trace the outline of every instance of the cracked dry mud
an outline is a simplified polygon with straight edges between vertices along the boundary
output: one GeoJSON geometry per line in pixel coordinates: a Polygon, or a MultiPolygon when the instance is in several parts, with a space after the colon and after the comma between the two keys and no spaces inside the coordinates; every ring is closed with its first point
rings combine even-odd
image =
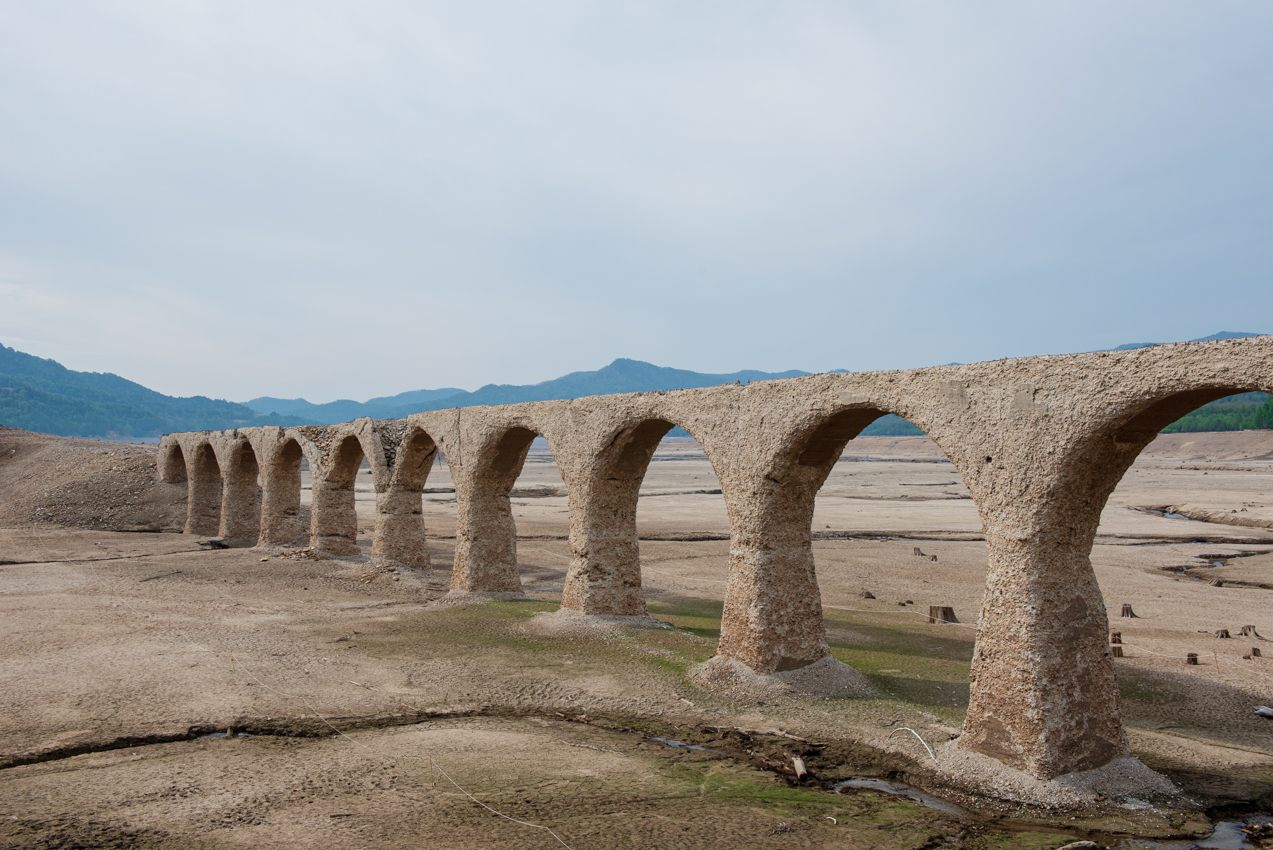
{"type": "MultiPolygon", "coordinates": [[[[452,559],[454,511],[444,465],[434,472],[424,498],[435,576],[282,550],[202,551],[191,536],[68,529],[34,519],[0,531],[0,605],[7,629],[0,655],[0,844],[17,847],[560,846],[549,834],[487,812],[445,778],[507,816],[552,828],[571,847],[1057,847],[1084,836],[1058,826],[1089,828],[1104,842],[1122,833],[1191,834],[1207,827],[1199,811],[1031,810],[965,796],[933,775],[917,742],[889,734],[906,725],[936,746],[957,731],[967,704],[972,629],[926,624],[927,605],[951,605],[965,624],[975,623],[987,561],[979,523],[956,474],[926,440],[858,439],[845,454],[876,460],[840,463],[819,498],[814,546],[833,653],[869,675],[881,692],[872,698],[819,701],[704,693],[687,681],[686,670],[714,653],[728,558],[728,521],[709,466],[688,443],[668,443],[646,479],[639,516],[645,589],[651,612],[677,629],[561,635],[535,629],[533,614],[556,609],[567,563],[565,500],[550,455],[533,453],[514,496],[522,574],[531,601],[437,609],[452,559]],[[792,755],[803,757],[818,781],[861,775],[901,777],[1013,825],[950,816],[869,791],[837,796],[812,783],[796,788],[788,772],[792,755]],[[728,727],[786,732],[807,740],[731,732],[728,727]],[[671,748],[650,735],[701,744],[708,751],[671,748]],[[237,737],[200,738],[230,728],[237,737]]],[[[1110,501],[1093,556],[1108,608],[1131,602],[1140,619],[1112,619],[1128,647],[1117,663],[1126,721],[1136,755],[1181,782],[1203,805],[1248,804],[1273,789],[1273,724],[1250,715],[1251,704],[1273,702],[1273,655],[1243,663],[1242,624],[1273,636],[1271,555],[1273,532],[1164,518],[1136,508],[1180,503],[1273,516],[1269,449],[1250,438],[1179,435],[1152,445],[1110,501]],[[1228,570],[1247,584],[1212,588],[1206,576],[1228,570]],[[1187,650],[1204,656],[1198,668],[1179,662],[1187,650]],[[1229,627],[1231,641],[1210,636],[1229,627]]],[[[360,526],[369,531],[373,502],[359,495],[360,526]]]]}

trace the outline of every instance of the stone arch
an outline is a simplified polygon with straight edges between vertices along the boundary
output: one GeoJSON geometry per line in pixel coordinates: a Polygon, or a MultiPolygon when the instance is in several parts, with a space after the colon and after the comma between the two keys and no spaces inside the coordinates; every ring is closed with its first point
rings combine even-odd
{"type": "Polygon", "coordinates": [[[1081,429],[1057,459],[1052,475],[1040,476],[1039,494],[1031,494],[1014,533],[1002,534],[988,527],[987,538],[991,569],[972,666],[972,697],[960,746],[1045,778],[1101,766],[1129,753],[1108,637],[1109,619],[1090,559],[1102,513],[1111,494],[1143,450],[1172,422],[1212,401],[1249,390],[1273,392],[1273,374],[1244,379],[1231,373],[1206,375],[1196,368],[1133,398],[1100,398],[1081,429]]]}
{"type": "Polygon", "coordinates": [[[688,428],[663,413],[653,413],[623,422],[608,433],[603,447],[589,463],[587,472],[577,484],[573,493],[570,542],[572,558],[563,593],[562,606],[587,614],[630,616],[646,615],[647,609],[643,593],[636,522],[639,491],[657,447],[669,431],[678,426],[690,433],[688,428]]]}
{"type": "Polygon", "coordinates": [[[311,469],[313,495],[311,529],[311,545],[318,550],[337,556],[358,555],[360,551],[357,545],[356,478],[365,455],[360,435],[347,432],[336,437],[328,451],[325,465],[318,469],[311,469]]]}
{"type": "Polygon", "coordinates": [[[186,457],[186,473],[188,485],[187,510],[187,520],[184,533],[215,537],[220,533],[222,500],[222,474],[215,452],[210,442],[205,438],[193,442],[186,457]]]}
{"type": "Polygon", "coordinates": [[[427,431],[417,425],[408,425],[396,449],[383,492],[378,486],[375,530],[372,557],[394,560],[416,569],[428,570],[430,565],[422,512],[422,492],[438,453],[437,443],[427,431]]]}
{"type": "Polygon", "coordinates": [[[186,459],[180,441],[174,437],[168,436],[163,439],[159,448],[157,465],[159,480],[164,483],[184,483],[188,480],[186,459]]]}
{"type": "Polygon", "coordinates": [[[218,454],[223,480],[219,536],[234,545],[245,546],[255,545],[260,537],[261,525],[261,497],[262,489],[259,483],[261,469],[255,449],[245,437],[236,435],[226,442],[218,454]]]}
{"type": "MultiPolygon", "coordinates": [[[[455,557],[451,583],[451,593],[522,594],[522,586],[517,564],[516,541],[516,524],[512,514],[510,495],[513,486],[521,472],[534,439],[543,436],[554,456],[558,457],[550,441],[533,422],[519,420],[497,426],[469,460],[465,461],[462,476],[455,480],[457,495],[457,531],[455,557]]],[[[452,466],[453,477],[457,470],[452,466]]]]}
{"type": "Polygon", "coordinates": [[[925,421],[907,406],[873,401],[842,402],[827,408],[810,410],[780,438],[778,446],[758,475],[751,476],[746,491],[729,494],[732,532],[729,581],[726,593],[718,654],[741,662],[760,674],[795,670],[830,656],[814,560],[812,524],[817,493],[829,476],[847,444],[875,420],[890,413],[907,418],[929,434],[925,421]]]}

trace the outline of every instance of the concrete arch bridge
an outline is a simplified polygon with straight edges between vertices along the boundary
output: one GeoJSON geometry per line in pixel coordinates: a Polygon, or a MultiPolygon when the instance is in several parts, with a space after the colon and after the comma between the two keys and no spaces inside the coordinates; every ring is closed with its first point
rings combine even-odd
{"type": "Polygon", "coordinates": [[[452,592],[494,594],[520,591],[510,491],[536,435],[546,439],[568,489],[571,554],[562,605],[586,614],[644,615],[636,523],[638,488],[661,437],[677,425],[698,440],[719,478],[731,525],[729,577],[718,654],[763,674],[798,668],[829,656],[811,544],[814,497],[848,442],[879,416],[897,413],[925,430],[958,469],[979,510],[988,546],[989,574],[971,671],[971,701],[960,746],[1045,779],[1102,766],[1128,753],[1108,642],[1108,619],[1089,558],[1102,509],[1123,474],[1163,427],[1206,402],[1245,391],[1273,392],[1273,336],[1110,352],[1016,359],[904,371],[815,375],[741,385],[434,411],[395,420],[283,429],[272,427],[167,435],[160,444],[160,479],[189,482],[187,533],[222,536],[246,545],[287,544],[308,533],[311,546],[334,555],[357,554],[354,479],[365,457],[377,492],[373,555],[427,569],[420,495],[438,451],[444,452],[455,485],[458,517],[452,592]],[[299,520],[301,458],[307,458],[314,488],[309,529],[299,520]]]}

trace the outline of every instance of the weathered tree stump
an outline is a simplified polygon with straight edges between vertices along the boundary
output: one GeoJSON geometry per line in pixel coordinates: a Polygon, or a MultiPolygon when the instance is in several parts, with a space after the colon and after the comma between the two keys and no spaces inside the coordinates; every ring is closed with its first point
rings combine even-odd
{"type": "Polygon", "coordinates": [[[932,562],[938,562],[938,556],[936,555],[932,555],[930,556],[929,557],[929,561],[932,562]]]}
{"type": "Polygon", "coordinates": [[[958,623],[955,613],[952,607],[944,606],[929,606],[929,624],[948,623],[958,623]]]}
{"type": "Polygon", "coordinates": [[[1217,587],[1224,587],[1224,581],[1220,579],[1216,579],[1210,582],[1210,586],[1217,587]]]}
{"type": "Polygon", "coordinates": [[[1122,606],[1120,615],[1121,617],[1138,618],[1138,617],[1134,612],[1130,604],[1124,603],[1122,606]]]}
{"type": "Polygon", "coordinates": [[[1225,639],[1229,639],[1231,636],[1229,630],[1225,629],[1220,629],[1215,632],[1215,637],[1225,639]]]}
{"type": "Polygon", "coordinates": [[[1255,626],[1253,625],[1243,625],[1240,630],[1240,634],[1243,636],[1254,636],[1258,637],[1255,626]]]}
{"type": "Polygon", "coordinates": [[[860,594],[860,598],[867,599],[873,599],[877,598],[868,590],[863,590],[860,594]]]}
{"type": "Polygon", "coordinates": [[[1250,654],[1254,657],[1261,657],[1261,650],[1257,647],[1253,647],[1250,654]]]}
{"type": "Polygon", "coordinates": [[[1112,656],[1118,658],[1124,657],[1122,645],[1112,645],[1111,650],[1112,656]]]}
{"type": "Polygon", "coordinates": [[[913,547],[913,555],[921,557],[926,557],[920,547],[913,547]]]}
{"type": "Polygon", "coordinates": [[[1121,632],[1119,631],[1112,631],[1110,635],[1110,644],[1122,644],[1121,632]]]}
{"type": "Polygon", "coordinates": [[[1198,655],[1195,653],[1187,653],[1186,658],[1186,665],[1198,665],[1198,655]]]}

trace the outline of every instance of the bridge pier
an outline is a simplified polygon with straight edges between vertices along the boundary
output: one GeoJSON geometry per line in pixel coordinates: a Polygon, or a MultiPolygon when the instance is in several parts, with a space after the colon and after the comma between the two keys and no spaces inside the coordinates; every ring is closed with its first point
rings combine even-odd
{"type": "Polygon", "coordinates": [[[189,454],[186,461],[186,470],[188,485],[187,518],[183,533],[212,537],[220,534],[222,501],[222,483],[221,472],[211,445],[206,442],[199,442],[189,454]]]}
{"type": "Polygon", "coordinates": [[[788,493],[792,501],[785,503],[754,491],[730,505],[731,533],[728,580],[717,655],[741,662],[758,674],[781,672],[802,668],[829,655],[811,544],[812,493],[788,493]]]}
{"type": "Polygon", "coordinates": [[[220,510],[219,537],[239,546],[252,546],[258,541],[261,529],[261,489],[258,485],[259,467],[256,455],[251,446],[246,440],[240,439],[229,445],[223,465],[223,476],[222,499],[220,510]]]}
{"type": "Polygon", "coordinates": [[[642,587],[636,520],[640,487],[652,458],[663,436],[674,426],[664,419],[650,418],[624,430],[581,471],[571,477],[579,482],[570,490],[570,545],[572,557],[563,592],[562,606],[589,615],[640,616],[648,614],[642,587]]]}
{"type": "Polygon", "coordinates": [[[959,745],[1044,779],[1101,766],[1130,752],[1121,721],[1119,694],[1108,643],[1108,618],[1089,558],[1090,542],[1057,539],[1046,531],[1029,537],[1009,536],[988,530],[989,573],[972,665],[970,704],[959,745]]]}
{"type": "Polygon", "coordinates": [[[457,500],[457,526],[454,562],[450,587],[451,593],[519,593],[523,591],[517,566],[516,531],[508,494],[512,481],[507,488],[483,482],[487,486],[461,481],[455,479],[457,500]]]}
{"type": "Polygon", "coordinates": [[[633,481],[595,481],[577,488],[570,501],[570,548],[572,557],[563,589],[562,606],[588,615],[639,616],[647,613],[641,582],[639,551],[635,519],[640,478],[633,481]]]}
{"type": "Polygon", "coordinates": [[[267,440],[259,441],[260,455],[263,461],[261,472],[262,489],[259,546],[291,545],[306,532],[300,513],[301,505],[301,464],[305,454],[296,439],[283,439],[281,429],[274,428],[274,446],[269,446],[267,440]]]}
{"type": "Polygon", "coordinates": [[[377,493],[372,557],[393,560],[415,569],[426,570],[430,569],[430,558],[425,538],[425,528],[422,513],[422,499],[420,489],[411,489],[391,484],[385,492],[377,493]]]}

